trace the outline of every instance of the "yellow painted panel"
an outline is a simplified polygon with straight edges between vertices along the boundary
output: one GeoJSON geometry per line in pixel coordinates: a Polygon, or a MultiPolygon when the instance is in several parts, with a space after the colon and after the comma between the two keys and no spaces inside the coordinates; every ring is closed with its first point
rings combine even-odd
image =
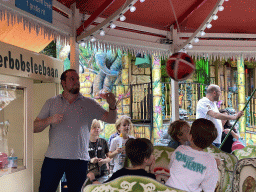
{"type": "Polygon", "coordinates": [[[130,103],[130,98],[125,98],[127,99],[123,99],[123,105],[129,105],[130,103]]]}
{"type": "Polygon", "coordinates": [[[145,68],[145,73],[146,75],[150,75],[151,71],[151,68],[145,68]]]}
{"type": "Polygon", "coordinates": [[[153,92],[154,97],[158,96],[161,97],[162,95],[161,85],[159,82],[158,85],[154,87],[153,92]]]}
{"type": "Polygon", "coordinates": [[[121,74],[122,78],[122,81],[123,85],[128,85],[129,82],[127,81],[129,80],[128,77],[128,69],[123,69],[122,72],[122,76],[121,74]]]}
{"type": "Polygon", "coordinates": [[[123,106],[123,113],[129,114],[130,112],[130,106],[123,106]]]}
{"type": "Polygon", "coordinates": [[[153,69],[152,72],[152,78],[153,82],[161,79],[161,69],[153,69]]]}
{"type": "Polygon", "coordinates": [[[155,97],[153,98],[153,102],[154,112],[155,110],[155,106],[157,106],[161,105],[161,97],[155,97]]]}

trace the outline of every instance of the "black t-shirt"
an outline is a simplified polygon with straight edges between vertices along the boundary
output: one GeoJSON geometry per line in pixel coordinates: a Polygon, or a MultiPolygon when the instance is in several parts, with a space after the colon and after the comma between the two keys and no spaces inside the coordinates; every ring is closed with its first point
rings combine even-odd
{"type": "MultiPolygon", "coordinates": [[[[225,152],[230,153],[233,151],[231,150],[233,142],[234,142],[233,139],[234,138],[231,133],[230,134],[222,147],[221,150],[225,152]]],[[[223,141],[227,134],[224,132],[222,132],[222,136],[221,140],[223,143],[223,141]]],[[[229,129],[232,128],[228,126],[224,126],[224,129],[229,129]]],[[[236,130],[234,129],[233,130],[236,134],[236,130]]]]}
{"type": "Polygon", "coordinates": [[[151,173],[149,173],[143,169],[132,170],[124,168],[123,168],[119,170],[114,173],[113,174],[108,180],[103,183],[111,181],[119,177],[129,175],[143,176],[153,178],[151,179],[156,179],[155,175],[151,173]]]}
{"type": "MultiPolygon", "coordinates": [[[[97,156],[99,158],[105,159],[106,157],[106,155],[109,151],[108,145],[106,140],[101,138],[98,138],[96,142],[91,142],[90,140],[89,145],[89,150],[88,148],[89,155],[91,159],[97,156]]],[[[103,175],[103,172],[107,170],[106,164],[104,164],[101,167],[101,171],[103,175]]]]}

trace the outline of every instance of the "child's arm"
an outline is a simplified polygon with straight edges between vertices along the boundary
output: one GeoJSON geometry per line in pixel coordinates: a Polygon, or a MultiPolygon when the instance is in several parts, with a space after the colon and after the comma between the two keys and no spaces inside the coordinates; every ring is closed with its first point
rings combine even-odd
{"type": "Polygon", "coordinates": [[[118,142],[115,138],[111,143],[110,149],[108,155],[109,158],[114,158],[117,154],[121,153],[121,149],[123,148],[118,148],[118,142]]]}
{"type": "Polygon", "coordinates": [[[100,182],[95,179],[95,176],[93,172],[89,172],[87,175],[87,176],[93,184],[102,184],[100,182]]]}
{"type": "Polygon", "coordinates": [[[98,163],[99,163],[99,166],[103,166],[101,165],[106,164],[108,163],[113,159],[108,157],[104,159],[100,159],[98,163]]]}
{"type": "Polygon", "coordinates": [[[110,151],[109,154],[109,158],[114,158],[117,154],[121,153],[122,149],[123,148],[118,148],[114,151],[110,151]]]}

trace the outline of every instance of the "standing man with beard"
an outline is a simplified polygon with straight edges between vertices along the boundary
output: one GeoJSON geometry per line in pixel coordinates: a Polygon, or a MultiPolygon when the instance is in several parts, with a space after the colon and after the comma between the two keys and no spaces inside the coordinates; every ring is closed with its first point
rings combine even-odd
{"type": "Polygon", "coordinates": [[[80,192],[83,184],[86,178],[87,164],[90,158],[88,151],[91,124],[94,119],[102,120],[108,123],[115,123],[117,115],[116,108],[116,100],[113,93],[108,93],[105,95],[107,103],[109,104],[109,111],[104,110],[97,102],[90,98],[85,97],[80,94],[80,87],[79,76],[75,70],[70,69],[63,72],[61,76],[61,83],[64,91],[60,94],[47,100],[34,122],[34,133],[40,132],[50,125],[49,134],[49,144],[41,170],[41,178],[39,192],[55,192],[62,176],[65,171],[66,175],[67,181],[69,191],[76,192],[80,192]]]}
{"type": "Polygon", "coordinates": [[[217,85],[213,84],[209,85],[206,91],[206,97],[204,97],[198,101],[196,111],[196,119],[203,118],[207,119],[213,122],[218,132],[218,134],[217,138],[213,141],[213,145],[217,146],[215,147],[220,147],[221,143],[222,129],[222,124],[221,120],[235,120],[239,118],[243,115],[243,111],[239,111],[236,115],[229,115],[221,113],[220,113],[218,108],[216,104],[221,94],[221,90],[219,86],[217,85]]]}

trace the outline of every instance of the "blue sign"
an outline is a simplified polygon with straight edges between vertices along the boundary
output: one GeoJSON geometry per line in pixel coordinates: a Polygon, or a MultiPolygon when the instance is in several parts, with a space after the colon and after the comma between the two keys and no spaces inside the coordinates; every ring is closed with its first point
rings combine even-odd
{"type": "Polygon", "coordinates": [[[15,0],[15,3],[16,7],[17,7],[38,17],[42,19],[51,23],[52,23],[52,0],[15,0]]]}

